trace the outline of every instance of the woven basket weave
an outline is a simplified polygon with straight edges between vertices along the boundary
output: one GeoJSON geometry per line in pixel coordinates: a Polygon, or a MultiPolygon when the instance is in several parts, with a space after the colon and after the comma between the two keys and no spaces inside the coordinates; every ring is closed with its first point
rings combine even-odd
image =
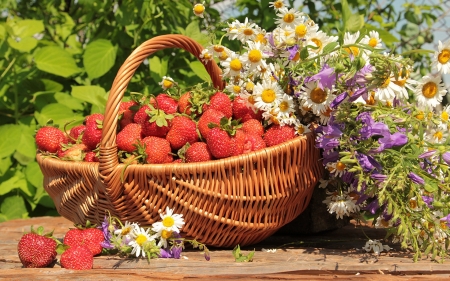
{"type": "MultiPolygon", "coordinates": [[[[149,40],[140,45],[127,59],[119,70],[112,86],[106,107],[100,151],[99,163],[77,162],[64,161],[37,154],[37,160],[44,175],[44,187],[54,201],[59,214],[75,223],[84,223],[88,220],[99,224],[107,211],[124,221],[138,222],[142,225],[148,225],[160,220],[159,212],[164,211],[167,206],[173,209],[175,213],[183,214],[186,223],[182,230],[184,236],[196,239],[210,246],[229,247],[252,244],[263,240],[300,214],[308,205],[314,187],[321,175],[323,169],[319,159],[319,152],[315,147],[314,134],[299,137],[279,145],[243,155],[223,159],[197,163],[151,164],[134,164],[127,166],[118,162],[116,139],[119,105],[129,82],[138,66],[151,54],[164,48],[181,48],[187,50],[198,58],[203,48],[199,44],[185,36],[179,35],[162,35],[149,40]]],[[[223,89],[219,66],[211,62],[205,65],[216,88],[223,89]]]]}

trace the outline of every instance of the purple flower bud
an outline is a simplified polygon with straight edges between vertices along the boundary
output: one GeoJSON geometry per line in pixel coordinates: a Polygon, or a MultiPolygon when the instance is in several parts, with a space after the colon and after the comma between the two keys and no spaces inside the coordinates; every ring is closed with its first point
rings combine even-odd
{"type": "Polygon", "coordinates": [[[372,214],[375,214],[376,212],[380,207],[378,201],[378,199],[375,199],[367,205],[367,206],[363,209],[368,211],[372,214]]]}
{"type": "Polygon", "coordinates": [[[429,208],[433,208],[432,204],[433,200],[433,197],[426,196],[422,196],[423,201],[426,203],[429,208]]]}
{"type": "Polygon", "coordinates": [[[436,151],[437,150],[429,150],[419,155],[418,158],[422,159],[424,158],[428,158],[434,155],[436,151]]]}
{"type": "Polygon", "coordinates": [[[370,156],[361,153],[357,153],[356,156],[357,159],[359,163],[365,172],[371,172],[375,170],[380,171],[381,171],[382,167],[375,159],[370,156]]]}
{"type": "Polygon", "coordinates": [[[204,255],[206,261],[210,261],[210,254],[208,250],[205,250],[204,255]]]}
{"type": "Polygon", "coordinates": [[[380,152],[384,150],[384,149],[388,149],[393,147],[396,146],[401,146],[405,145],[408,141],[408,137],[401,133],[397,132],[393,134],[392,135],[388,133],[383,136],[383,138],[380,138],[378,141],[380,145],[378,149],[374,150],[377,152],[380,152]]]}
{"type": "Polygon", "coordinates": [[[445,152],[444,154],[443,152],[442,159],[448,164],[446,165],[450,165],[450,152],[445,152]]]}
{"type": "Polygon", "coordinates": [[[364,125],[370,125],[374,123],[374,121],[372,117],[371,116],[370,112],[361,112],[356,118],[357,121],[361,121],[364,125]]]}
{"type": "Polygon", "coordinates": [[[420,185],[424,185],[425,183],[424,179],[419,176],[416,174],[412,172],[411,171],[408,175],[408,176],[412,181],[413,182],[420,185]]]}
{"type": "Polygon", "coordinates": [[[324,151],[323,156],[323,165],[325,165],[330,162],[335,162],[339,160],[339,151],[335,151],[327,150],[328,151],[324,151]]]}
{"type": "Polygon", "coordinates": [[[376,181],[380,183],[386,180],[387,178],[387,176],[383,174],[375,172],[371,174],[370,177],[376,181]]]}
{"type": "Polygon", "coordinates": [[[348,93],[347,92],[343,92],[345,93],[342,93],[335,98],[330,105],[330,107],[334,109],[335,107],[336,109],[338,105],[339,105],[348,97],[348,93]]]}
{"type": "Polygon", "coordinates": [[[350,96],[349,101],[352,102],[356,100],[360,97],[363,96],[363,98],[366,93],[367,95],[367,89],[365,88],[360,88],[358,89],[350,96]]]}
{"type": "Polygon", "coordinates": [[[375,123],[368,124],[362,127],[360,131],[360,132],[362,139],[367,139],[375,135],[386,135],[390,134],[389,129],[387,125],[381,122],[373,122],[375,123]]]}

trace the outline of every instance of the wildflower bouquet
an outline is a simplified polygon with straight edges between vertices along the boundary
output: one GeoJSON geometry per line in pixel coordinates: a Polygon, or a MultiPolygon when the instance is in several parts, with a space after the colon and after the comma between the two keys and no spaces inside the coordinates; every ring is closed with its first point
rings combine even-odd
{"type": "MultiPolygon", "coordinates": [[[[215,32],[210,31],[211,45],[202,52],[201,59],[206,63],[214,59],[220,64],[226,84],[226,93],[240,99],[253,111],[262,113],[264,128],[275,125],[294,127],[297,134],[301,135],[313,130],[316,134],[316,146],[323,150],[323,164],[328,172],[327,178],[322,180],[321,187],[327,188],[328,196],[324,201],[330,212],[339,218],[350,216],[360,219],[374,218],[375,226],[386,228],[393,242],[400,242],[403,248],[412,247],[415,260],[431,252],[433,258],[446,256],[449,244],[450,209],[450,172],[450,147],[448,133],[450,106],[442,107],[441,102],[446,92],[442,83],[442,75],[450,73],[450,42],[440,43],[433,59],[433,72],[419,79],[412,60],[386,51],[377,31],[346,33],[336,36],[327,34],[305,14],[285,6],[282,0],[270,2],[270,6],[276,10],[276,28],[269,32],[247,20],[241,22],[237,20],[227,23],[223,36],[217,41],[215,32]],[[231,50],[222,42],[227,39],[240,42],[240,50],[231,50]]],[[[204,4],[196,4],[193,13],[203,18],[204,4]]]]}

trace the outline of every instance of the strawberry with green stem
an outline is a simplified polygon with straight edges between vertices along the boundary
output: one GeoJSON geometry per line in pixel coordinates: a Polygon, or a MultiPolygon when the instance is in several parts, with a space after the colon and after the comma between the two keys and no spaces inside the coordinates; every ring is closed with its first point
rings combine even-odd
{"type": "Polygon", "coordinates": [[[43,227],[38,227],[37,231],[34,230],[32,225],[31,227],[31,232],[23,235],[20,240],[18,244],[18,252],[19,258],[24,267],[31,268],[36,268],[47,267],[53,263],[57,254],[56,250],[58,244],[57,240],[52,237],[53,232],[43,234],[43,227]]]}

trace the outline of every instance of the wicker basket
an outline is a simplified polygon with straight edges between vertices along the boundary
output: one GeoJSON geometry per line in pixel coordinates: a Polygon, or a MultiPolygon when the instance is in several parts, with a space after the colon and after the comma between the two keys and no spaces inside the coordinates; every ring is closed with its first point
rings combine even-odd
{"type": "MultiPolygon", "coordinates": [[[[148,225],[160,219],[159,213],[168,206],[184,216],[186,224],[182,230],[184,236],[194,238],[210,246],[229,247],[252,244],[263,240],[300,214],[308,205],[315,185],[320,177],[323,169],[319,159],[319,152],[315,147],[313,134],[299,137],[282,144],[251,153],[219,160],[195,163],[157,164],[138,164],[126,166],[118,162],[116,139],[119,105],[129,82],[138,66],[152,53],[165,48],[183,48],[198,57],[202,50],[200,45],[187,37],[180,35],[163,35],[144,42],[127,59],[119,70],[112,86],[106,107],[100,151],[99,163],[75,162],[63,161],[38,154],[37,160],[44,175],[44,187],[54,201],[59,214],[75,223],[83,223],[87,220],[98,223],[102,221],[107,210],[124,221],[138,222],[143,225],[148,225]],[[123,173],[125,182],[120,179],[123,173]]],[[[223,86],[218,66],[211,62],[205,65],[215,86],[221,90],[223,86]]]]}

